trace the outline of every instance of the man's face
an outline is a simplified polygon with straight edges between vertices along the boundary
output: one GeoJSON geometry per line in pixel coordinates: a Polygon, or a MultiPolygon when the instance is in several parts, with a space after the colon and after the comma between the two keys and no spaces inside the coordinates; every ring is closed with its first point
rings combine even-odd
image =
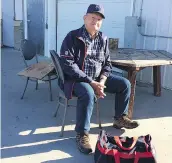
{"type": "Polygon", "coordinates": [[[87,29],[91,32],[95,32],[100,30],[102,23],[103,18],[101,17],[102,16],[96,13],[89,13],[85,15],[84,18],[84,22],[87,29]]]}

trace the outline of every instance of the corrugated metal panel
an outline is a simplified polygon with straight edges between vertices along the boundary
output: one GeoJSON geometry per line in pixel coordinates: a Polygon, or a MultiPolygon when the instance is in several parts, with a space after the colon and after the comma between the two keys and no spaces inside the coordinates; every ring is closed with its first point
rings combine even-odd
{"type": "Polygon", "coordinates": [[[57,44],[57,51],[59,52],[62,41],[67,33],[72,30],[81,27],[83,24],[83,17],[86,12],[88,6],[93,3],[100,4],[104,6],[106,18],[103,23],[101,30],[102,31],[109,37],[115,38],[119,38],[119,47],[123,47],[124,43],[124,32],[125,18],[126,16],[130,16],[132,13],[132,0],[81,0],[83,1],[77,0],[59,0],[58,3],[58,22],[57,37],[58,35],[57,44]]]}
{"type": "MultiPolygon", "coordinates": [[[[172,38],[172,1],[170,0],[144,0],[143,3],[143,13],[142,11],[143,24],[144,24],[142,29],[144,33],[152,35],[171,36],[172,38]]],[[[172,39],[160,38],[155,38],[145,37],[138,35],[137,46],[137,48],[152,49],[157,49],[166,50],[171,53],[172,53],[172,39]]],[[[162,86],[166,88],[172,89],[172,66],[163,66],[162,69],[162,86]]],[[[140,80],[144,82],[151,83],[152,83],[152,68],[148,68],[140,72],[140,80]]],[[[137,9],[135,15],[139,16],[140,3],[137,3],[136,6],[137,9]]]]}

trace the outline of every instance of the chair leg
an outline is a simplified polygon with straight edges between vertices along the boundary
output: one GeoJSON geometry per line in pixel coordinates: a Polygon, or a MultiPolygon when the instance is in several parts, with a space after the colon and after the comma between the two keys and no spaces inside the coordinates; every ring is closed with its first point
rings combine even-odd
{"type": "Polygon", "coordinates": [[[65,104],[64,115],[62,123],[61,132],[60,137],[63,137],[64,128],[65,124],[66,115],[68,107],[68,101],[69,100],[65,99],[65,104]]]}
{"type": "Polygon", "coordinates": [[[22,100],[23,98],[28,84],[29,78],[30,77],[27,77],[26,85],[25,86],[24,91],[21,97],[22,100]]]}
{"type": "Polygon", "coordinates": [[[38,90],[38,79],[36,82],[36,90],[38,90]]]}
{"type": "Polygon", "coordinates": [[[48,74],[49,84],[50,96],[50,101],[52,101],[52,92],[51,83],[51,79],[49,75],[48,74]]]}
{"type": "Polygon", "coordinates": [[[101,124],[100,115],[100,111],[98,103],[98,99],[97,98],[96,104],[97,118],[97,119],[99,126],[100,130],[102,128],[101,124]]]}
{"type": "Polygon", "coordinates": [[[54,115],[54,117],[56,117],[60,106],[60,103],[58,103],[56,111],[54,115]]]}

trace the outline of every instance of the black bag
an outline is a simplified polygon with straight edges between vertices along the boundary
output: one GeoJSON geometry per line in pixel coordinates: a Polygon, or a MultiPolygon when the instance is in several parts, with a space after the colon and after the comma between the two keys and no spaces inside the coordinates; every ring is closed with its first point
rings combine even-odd
{"type": "Polygon", "coordinates": [[[127,137],[111,136],[107,134],[103,129],[99,134],[98,139],[96,146],[94,157],[95,163],[156,163],[155,153],[155,149],[154,148],[151,144],[151,136],[149,135],[137,137],[127,137]]]}

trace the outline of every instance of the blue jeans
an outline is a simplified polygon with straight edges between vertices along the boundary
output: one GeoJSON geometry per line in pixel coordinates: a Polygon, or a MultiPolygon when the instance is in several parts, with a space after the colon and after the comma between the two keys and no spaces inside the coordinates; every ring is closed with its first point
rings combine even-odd
{"type": "MultiPolygon", "coordinates": [[[[90,120],[91,118],[94,105],[94,101],[95,95],[93,88],[90,85],[90,84],[83,82],[76,82],[74,86],[74,93],[78,98],[77,102],[76,117],[76,122],[75,131],[79,133],[88,133],[90,129],[90,120]]],[[[114,75],[111,75],[107,78],[105,92],[113,93],[116,94],[115,99],[115,117],[119,117],[122,115],[127,115],[128,113],[128,108],[131,90],[131,86],[130,82],[126,78],[114,75]]]]}

